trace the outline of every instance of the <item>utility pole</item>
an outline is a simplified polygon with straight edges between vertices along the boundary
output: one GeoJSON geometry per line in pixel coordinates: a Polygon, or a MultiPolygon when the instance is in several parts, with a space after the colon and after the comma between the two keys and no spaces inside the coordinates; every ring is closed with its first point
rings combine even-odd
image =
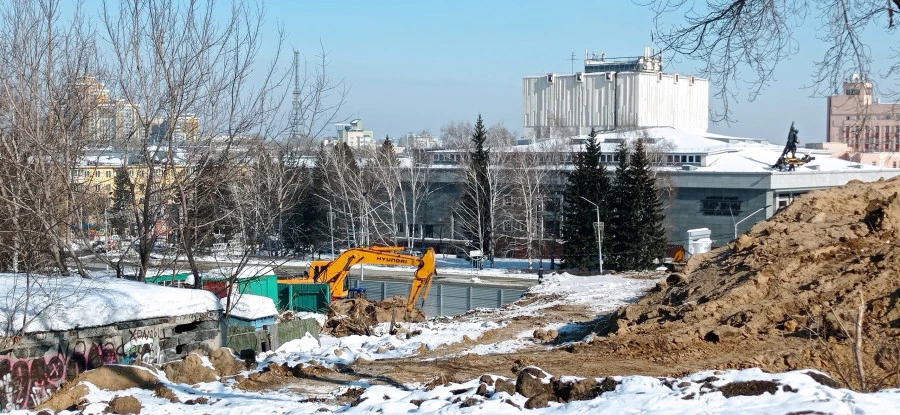
{"type": "Polygon", "coordinates": [[[296,139],[300,133],[299,129],[301,121],[302,92],[300,85],[299,58],[299,51],[294,50],[294,59],[293,63],[294,79],[294,85],[291,120],[291,139],[296,139]]]}

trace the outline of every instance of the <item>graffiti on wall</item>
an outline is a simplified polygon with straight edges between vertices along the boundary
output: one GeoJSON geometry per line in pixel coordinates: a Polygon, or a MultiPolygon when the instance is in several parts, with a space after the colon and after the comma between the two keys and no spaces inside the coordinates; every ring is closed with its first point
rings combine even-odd
{"type": "Polygon", "coordinates": [[[63,346],[40,357],[18,358],[13,355],[0,355],[0,411],[7,411],[32,408],[49,398],[66,380],[88,370],[95,369],[107,364],[130,364],[138,362],[149,364],[161,364],[163,359],[159,347],[159,341],[165,335],[162,328],[129,329],[127,335],[110,337],[98,342],[87,339],[78,339],[67,347],[63,346]]]}
{"type": "Polygon", "coordinates": [[[36,358],[20,359],[13,356],[0,356],[0,410],[7,411],[32,407],[44,401],[61,386],[66,379],[67,371],[67,363],[65,355],[61,353],[36,358]]]}

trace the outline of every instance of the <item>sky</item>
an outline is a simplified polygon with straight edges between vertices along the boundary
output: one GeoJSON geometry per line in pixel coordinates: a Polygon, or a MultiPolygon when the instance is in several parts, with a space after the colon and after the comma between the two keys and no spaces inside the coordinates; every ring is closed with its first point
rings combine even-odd
{"type": "MultiPolygon", "coordinates": [[[[350,85],[348,100],[341,114],[341,119],[361,119],[365,128],[373,130],[377,139],[425,130],[438,135],[441,126],[453,121],[474,121],[480,113],[489,126],[500,122],[520,136],[522,129],[522,77],[549,73],[566,74],[573,72],[571,56],[575,54],[574,71],[582,71],[585,49],[611,57],[639,56],[650,43],[654,15],[648,6],[631,1],[578,0],[536,1],[529,0],[453,1],[360,1],[266,0],[268,12],[265,37],[275,40],[279,26],[287,33],[282,58],[289,62],[296,47],[306,59],[315,60],[322,44],[329,55],[329,75],[350,85]]],[[[749,89],[740,89],[732,106],[734,123],[711,124],[709,131],[722,134],[766,138],[774,142],[785,141],[790,123],[797,122],[801,143],[825,141],[826,98],[811,96],[813,62],[824,54],[825,46],[816,39],[816,16],[807,16],[807,23],[794,34],[799,51],[777,69],[773,81],[754,102],[748,101],[749,89]]],[[[667,55],[665,73],[696,74],[698,63],[667,55]]],[[[276,53],[274,40],[260,50],[261,60],[276,53]]]]}

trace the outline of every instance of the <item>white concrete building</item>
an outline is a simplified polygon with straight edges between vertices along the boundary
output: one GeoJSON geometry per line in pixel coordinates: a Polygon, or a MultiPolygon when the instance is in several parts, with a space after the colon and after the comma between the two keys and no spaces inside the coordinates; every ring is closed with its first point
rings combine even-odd
{"type": "Polygon", "coordinates": [[[362,120],[356,119],[347,124],[346,123],[334,124],[337,128],[337,143],[345,143],[352,148],[374,148],[376,145],[376,141],[374,137],[374,132],[370,130],[364,130],[362,124],[362,120]]]}
{"type": "Polygon", "coordinates": [[[593,58],[585,60],[586,73],[567,75],[550,74],[525,77],[523,81],[523,125],[525,140],[532,140],[588,134],[593,127],[601,132],[625,128],[665,126],[691,132],[706,132],[708,125],[709,88],[707,79],[660,72],[661,62],[647,51],[644,56],[630,61],[618,62],[593,58]],[[607,69],[628,69],[624,71],[593,72],[607,69]]]}

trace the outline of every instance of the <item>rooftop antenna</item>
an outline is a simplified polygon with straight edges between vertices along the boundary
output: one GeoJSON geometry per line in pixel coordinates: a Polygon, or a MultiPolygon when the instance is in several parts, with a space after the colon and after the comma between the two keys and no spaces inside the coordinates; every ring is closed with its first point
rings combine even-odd
{"type": "Polygon", "coordinates": [[[300,125],[302,98],[300,83],[299,60],[299,51],[294,49],[294,59],[293,64],[294,78],[294,87],[291,120],[291,138],[298,139],[300,125]]]}
{"type": "Polygon", "coordinates": [[[574,64],[577,59],[575,54],[573,50],[570,57],[571,58],[567,59],[571,61],[571,73],[575,74],[574,68],[574,64]]]}

